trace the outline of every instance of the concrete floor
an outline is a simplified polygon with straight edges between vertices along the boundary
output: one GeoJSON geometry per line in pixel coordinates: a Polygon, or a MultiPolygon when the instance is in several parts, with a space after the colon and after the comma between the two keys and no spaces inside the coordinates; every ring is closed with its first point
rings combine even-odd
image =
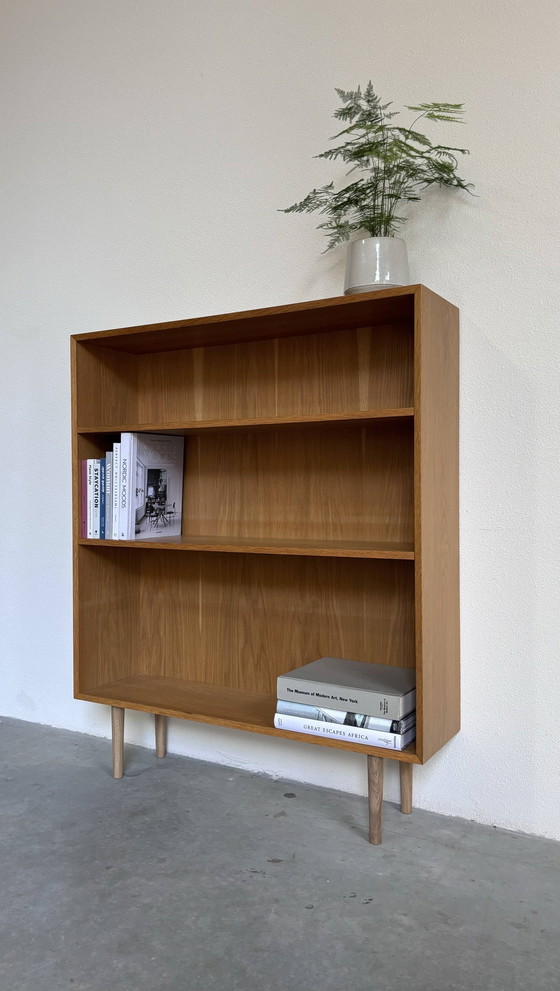
{"type": "Polygon", "coordinates": [[[367,843],[366,799],[173,756],[158,761],[150,751],[128,746],[125,779],[112,781],[108,741],[11,720],[0,721],[1,778],[0,807],[0,991],[312,991],[549,991],[560,987],[560,844],[418,811],[406,817],[387,802],[384,808],[384,844],[378,848],[367,843]]]}

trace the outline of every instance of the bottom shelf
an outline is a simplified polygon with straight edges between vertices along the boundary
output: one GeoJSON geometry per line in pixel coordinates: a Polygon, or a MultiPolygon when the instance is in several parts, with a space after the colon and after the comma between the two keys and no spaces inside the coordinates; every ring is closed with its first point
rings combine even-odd
{"type": "Polygon", "coordinates": [[[138,675],[100,686],[90,691],[76,692],[75,697],[82,700],[157,713],[279,737],[286,737],[293,740],[413,763],[420,763],[413,743],[402,752],[315,737],[276,729],[273,724],[276,700],[273,695],[176,679],[146,675],[138,675]]]}

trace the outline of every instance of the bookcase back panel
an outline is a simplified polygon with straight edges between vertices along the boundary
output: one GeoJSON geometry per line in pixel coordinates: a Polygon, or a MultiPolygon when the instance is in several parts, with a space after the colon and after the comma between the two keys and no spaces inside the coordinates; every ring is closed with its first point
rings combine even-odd
{"type": "Polygon", "coordinates": [[[138,592],[142,584],[140,562],[129,555],[116,554],[103,547],[77,547],[78,565],[75,582],[77,656],[79,660],[79,690],[84,691],[93,690],[95,687],[136,673],[141,652],[139,639],[140,627],[140,606],[138,592]]]}
{"type": "Polygon", "coordinates": [[[395,541],[412,542],[414,538],[413,475],[413,423],[412,419],[362,425],[282,431],[256,431],[231,435],[213,433],[187,438],[186,449],[183,534],[204,535],[300,539],[395,541]]]}
{"type": "Polygon", "coordinates": [[[136,356],[122,353],[105,348],[86,344],[77,344],[73,343],[76,348],[75,361],[75,395],[77,423],[78,427],[98,426],[134,423],[138,423],[138,380],[136,356]]]}
{"type": "Polygon", "coordinates": [[[162,550],[143,554],[131,549],[80,549],[82,556],[78,626],[81,692],[95,693],[95,688],[127,678],[147,675],[274,694],[276,675],[325,655],[414,667],[414,562],[265,557],[231,554],[169,554],[162,550]]]}
{"type": "Polygon", "coordinates": [[[138,624],[140,674],[155,674],[229,687],[274,693],[276,675],[325,654],[414,667],[414,568],[412,562],[351,561],[332,559],[263,557],[231,554],[192,554],[170,555],[156,551],[135,556],[141,560],[139,580],[141,589],[138,624]]]}
{"type": "Polygon", "coordinates": [[[187,421],[285,416],[410,407],[413,403],[413,334],[411,325],[397,325],[334,331],[325,333],[138,356],[139,396],[138,423],[176,423],[187,421]]]}
{"type": "Polygon", "coordinates": [[[101,433],[81,434],[77,435],[77,455],[79,463],[83,459],[105,457],[107,451],[111,450],[114,443],[120,440],[120,433],[101,433]]]}

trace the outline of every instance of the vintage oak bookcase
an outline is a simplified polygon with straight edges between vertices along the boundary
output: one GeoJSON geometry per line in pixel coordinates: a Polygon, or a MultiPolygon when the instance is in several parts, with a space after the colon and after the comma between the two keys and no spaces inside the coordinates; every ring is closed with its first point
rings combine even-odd
{"type": "Polygon", "coordinates": [[[122,777],[124,709],[136,709],[156,713],[156,753],[164,755],[167,715],[309,743],[367,754],[371,842],[380,842],[383,758],[401,762],[401,809],[411,810],[412,766],[426,761],[459,730],[458,415],[458,310],[425,287],[414,286],[239,313],[72,336],[75,698],[112,705],[114,775],[122,777]],[[396,752],[280,731],[273,727],[276,675],[325,655],[413,667],[417,678],[417,739],[406,751],[396,752]],[[80,459],[102,456],[124,430],[182,434],[186,437],[182,537],[130,541],[88,540],[80,536],[80,459]]]}

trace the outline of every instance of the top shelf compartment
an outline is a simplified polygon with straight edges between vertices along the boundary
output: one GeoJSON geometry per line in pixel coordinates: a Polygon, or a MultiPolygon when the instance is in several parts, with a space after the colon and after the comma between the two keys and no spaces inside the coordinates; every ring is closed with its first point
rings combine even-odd
{"type": "Polygon", "coordinates": [[[79,432],[135,429],[195,432],[199,426],[206,429],[245,428],[283,424],[413,415],[414,287],[409,290],[389,291],[192,321],[74,336],[73,343],[77,403],[75,425],[79,432]]]}
{"type": "Polygon", "coordinates": [[[410,286],[397,289],[380,291],[248,311],[76,335],[72,339],[79,343],[89,343],[106,349],[138,355],[296,336],[367,326],[374,326],[408,322],[413,318],[415,296],[420,286],[410,286]]]}

